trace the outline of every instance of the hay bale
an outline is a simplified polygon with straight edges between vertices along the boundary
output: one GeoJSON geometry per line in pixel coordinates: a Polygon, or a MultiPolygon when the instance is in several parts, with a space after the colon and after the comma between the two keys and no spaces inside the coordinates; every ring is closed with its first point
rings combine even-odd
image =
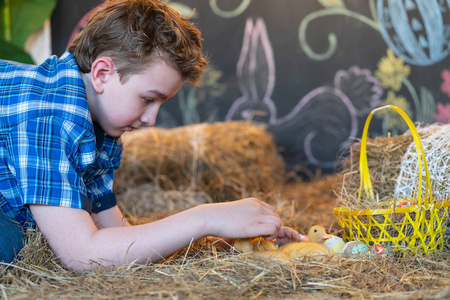
{"type": "MultiPolygon", "coordinates": [[[[410,145],[414,140],[409,130],[402,135],[391,137],[378,137],[374,139],[367,138],[366,148],[368,167],[374,193],[379,202],[390,199],[394,196],[403,158],[407,152],[410,145]]],[[[340,173],[344,174],[342,189],[339,194],[340,205],[356,210],[361,209],[373,209],[378,206],[378,202],[373,202],[377,199],[367,199],[364,193],[361,194],[361,199],[358,199],[358,194],[360,190],[360,165],[359,161],[361,144],[358,142],[350,146],[350,155],[346,157],[343,161],[340,173]]],[[[421,128],[417,128],[420,137],[423,139],[431,135],[437,130],[437,126],[428,126],[421,128]]]]}
{"type": "MultiPolygon", "coordinates": [[[[400,170],[401,160],[411,142],[413,142],[413,138],[411,134],[406,134],[393,137],[378,137],[374,139],[367,139],[366,147],[368,167],[373,188],[375,194],[380,199],[384,199],[392,196],[396,183],[396,179],[400,170]]],[[[374,207],[374,203],[370,202],[366,203],[366,197],[362,193],[363,201],[361,202],[357,199],[360,188],[360,165],[359,161],[361,144],[359,142],[353,144],[350,149],[350,155],[343,161],[341,173],[344,175],[342,190],[339,197],[343,206],[353,209],[370,209],[374,207]]]]}
{"type": "Polygon", "coordinates": [[[132,217],[147,218],[156,213],[172,213],[190,208],[197,205],[212,202],[210,196],[203,192],[196,192],[188,190],[183,191],[175,190],[163,190],[158,186],[153,183],[143,183],[135,188],[131,188],[120,194],[117,197],[119,205],[127,217],[134,216],[132,217]]]}
{"type": "Polygon", "coordinates": [[[156,128],[146,128],[131,132],[123,135],[124,152],[121,166],[115,175],[115,191],[119,194],[145,183],[152,182],[157,184],[162,190],[184,190],[201,191],[209,194],[214,202],[230,200],[245,197],[255,192],[269,192],[278,186],[284,177],[284,162],[277,151],[271,135],[262,128],[245,122],[223,122],[210,124],[204,123],[168,129],[156,128]]]}

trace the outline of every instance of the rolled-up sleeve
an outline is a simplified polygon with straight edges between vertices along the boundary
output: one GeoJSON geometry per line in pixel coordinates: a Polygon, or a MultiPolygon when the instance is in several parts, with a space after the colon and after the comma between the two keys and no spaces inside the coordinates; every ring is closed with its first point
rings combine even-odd
{"type": "Polygon", "coordinates": [[[117,203],[115,194],[113,190],[114,172],[120,165],[122,150],[122,146],[120,139],[111,137],[104,134],[104,133],[101,129],[100,132],[95,132],[102,137],[96,136],[101,142],[97,144],[97,149],[95,162],[84,170],[84,174],[83,176],[89,198],[93,201],[92,211],[96,213],[110,208],[116,205],[117,203]]]}

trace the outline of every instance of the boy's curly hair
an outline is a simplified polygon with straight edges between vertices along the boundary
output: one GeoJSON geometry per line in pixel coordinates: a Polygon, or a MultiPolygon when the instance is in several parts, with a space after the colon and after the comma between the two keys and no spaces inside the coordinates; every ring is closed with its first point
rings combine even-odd
{"type": "Polygon", "coordinates": [[[107,0],[89,19],[84,28],[77,36],[69,47],[69,51],[73,54],[82,73],[90,73],[92,64],[99,56],[110,56],[117,69],[121,81],[125,83],[131,75],[141,72],[157,53],[162,56],[167,63],[179,71],[184,80],[198,86],[204,68],[207,64],[207,60],[202,52],[201,37],[200,31],[190,22],[176,11],[159,0],[107,0]]]}

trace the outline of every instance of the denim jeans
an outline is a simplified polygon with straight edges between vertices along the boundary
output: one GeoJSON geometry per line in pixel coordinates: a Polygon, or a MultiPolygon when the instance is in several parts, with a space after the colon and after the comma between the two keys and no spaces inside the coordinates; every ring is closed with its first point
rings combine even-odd
{"type": "Polygon", "coordinates": [[[24,246],[24,238],[25,236],[23,228],[17,223],[9,219],[5,214],[0,211],[0,261],[2,262],[11,263],[19,252],[24,246]]]}

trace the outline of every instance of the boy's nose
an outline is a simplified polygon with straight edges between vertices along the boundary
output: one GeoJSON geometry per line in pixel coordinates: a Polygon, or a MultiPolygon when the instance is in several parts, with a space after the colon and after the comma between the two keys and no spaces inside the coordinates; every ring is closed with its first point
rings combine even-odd
{"type": "Polygon", "coordinates": [[[155,107],[153,107],[146,110],[141,116],[140,121],[148,126],[154,126],[156,122],[156,118],[159,111],[159,106],[155,107]]]}

